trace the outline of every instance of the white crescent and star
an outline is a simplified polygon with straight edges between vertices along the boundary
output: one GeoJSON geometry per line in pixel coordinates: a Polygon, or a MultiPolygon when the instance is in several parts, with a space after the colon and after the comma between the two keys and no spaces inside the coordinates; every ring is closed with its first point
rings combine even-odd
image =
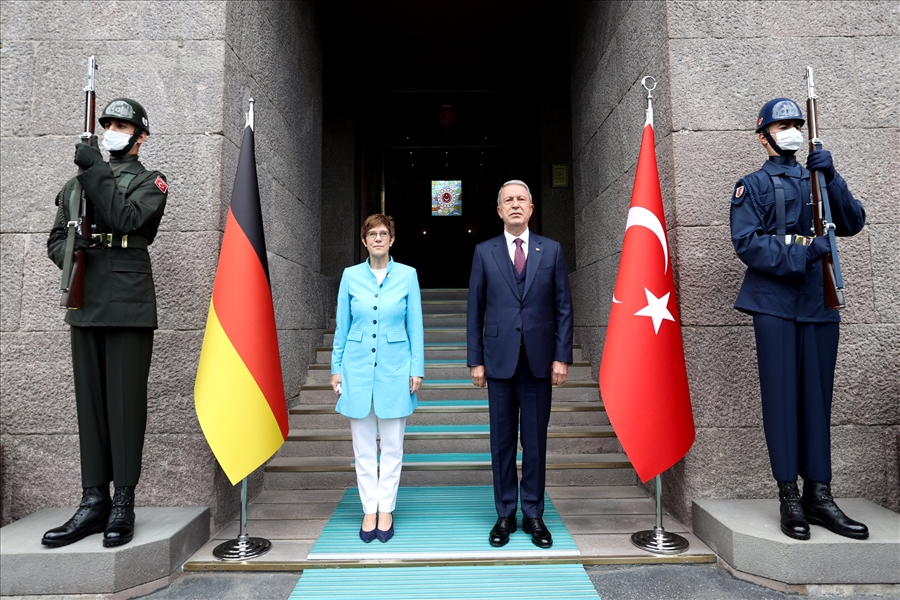
{"type": "MultiPolygon", "coordinates": [[[[661,222],[653,212],[643,207],[631,207],[629,211],[626,226],[626,232],[630,227],[637,226],[645,227],[655,234],[661,245],[664,258],[664,274],[668,269],[668,246],[664,228],[661,222]]],[[[645,307],[638,311],[633,315],[651,317],[654,329],[657,334],[663,320],[676,321],[667,307],[670,293],[658,298],[645,287],[646,298],[648,303],[645,307]]],[[[613,303],[618,304],[622,303],[613,295],[613,303]]]]}

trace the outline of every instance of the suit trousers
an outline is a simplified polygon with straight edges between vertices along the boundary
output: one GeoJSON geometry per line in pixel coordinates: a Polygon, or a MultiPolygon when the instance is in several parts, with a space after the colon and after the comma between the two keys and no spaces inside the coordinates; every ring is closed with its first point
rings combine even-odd
{"type": "Polygon", "coordinates": [[[154,331],[150,328],[102,327],[82,327],[72,326],[71,339],[81,458],[82,484],[84,488],[108,485],[112,481],[118,486],[136,486],[140,478],[142,454],[147,417],[147,384],[152,354],[154,331]]]}
{"type": "Polygon", "coordinates": [[[753,318],[761,389],[764,429],[774,478],[780,482],[795,482],[799,474],[805,480],[826,483],[831,483],[830,422],[834,377],[839,336],[839,323],[813,323],[799,322],[769,315],[755,314],[753,318]]]}
{"type": "Polygon", "coordinates": [[[350,423],[359,493],[364,512],[370,514],[377,512],[394,512],[401,474],[406,417],[387,419],[378,419],[373,409],[364,419],[350,418],[350,423]],[[380,435],[381,444],[380,473],[376,437],[380,435]]]}
{"type": "Polygon", "coordinates": [[[507,379],[488,378],[491,454],[495,505],[499,517],[512,517],[516,515],[518,499],[518,476],[516,466],[517,443],[521,436],[522,454],[521,502],[523,515],[528,518],[542,518],[544,509],[544,495],[546,475],[546,461],[547,431],[550,417],[552,388],[550,377],[535,378],[530,368],[524,344],[522,343],[514,377],[507,379]]]}

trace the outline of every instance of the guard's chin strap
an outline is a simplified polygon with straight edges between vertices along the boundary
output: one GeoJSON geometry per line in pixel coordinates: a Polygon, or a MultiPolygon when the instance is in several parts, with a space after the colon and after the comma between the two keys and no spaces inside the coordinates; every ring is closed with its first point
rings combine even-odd
{"type": "Polygon", "coordinates": [[[779,147],[769,132],[767,127],[763,128],[763,133],[766,139],[778,155],[783,156],[792,156],[797,152],[794,150],[785,150],[779,147]]]}
{"type": "Polygon", "coordinates": [[[116,158],[120,158],[128,154],[133,147],[140,136],[143,132],[143,130],[137,127],[136,127],[128,143],[123,149],[114,151],[110,151],[110,155],[116,158]]]}

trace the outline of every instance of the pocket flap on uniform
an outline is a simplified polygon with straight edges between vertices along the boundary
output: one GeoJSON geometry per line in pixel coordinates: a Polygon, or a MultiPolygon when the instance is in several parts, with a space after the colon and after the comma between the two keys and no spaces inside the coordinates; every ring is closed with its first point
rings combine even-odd
{"type": "Polygon", "coordinates": [[[151,273],[151,266],[149,261],[132,258],[118,257],[113,257],[111,264],[111,270],[117,272],[126,272],[151,273]]]}
{"type": "Polygon", "coordinates": [[[394,342],[405,342],[407,339],[407,334],[405,330],[391,330],[386,332],[387,339],[389,343],[394,342]]]}
{"type": "Polygon", "coordinates": [[[347,339],[349,341],[357,341],[357,342],[362,340],[363,333],[361,329],[353,330],[348,332],[347,339]]]}
{"type": "Polygon", "coordinates": [[[498,324],[494,323],[486,323],[484,327],[484,337],[497,337],[499,333],[499,329],[498,324]]]}

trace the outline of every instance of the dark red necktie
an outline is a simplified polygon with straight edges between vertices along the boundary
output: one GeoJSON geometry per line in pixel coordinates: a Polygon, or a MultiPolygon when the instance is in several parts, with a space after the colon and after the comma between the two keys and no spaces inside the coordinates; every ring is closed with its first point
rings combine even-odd
{"type": "Polygon", "coordinates": [[[514,256],[514,266],[516,270],[517,274],[521,274],[525,266],[526,260],[525,254],[522,248],[523,240],[517,237],[514,241],[515,241],[517,247],[514,256]]]}

